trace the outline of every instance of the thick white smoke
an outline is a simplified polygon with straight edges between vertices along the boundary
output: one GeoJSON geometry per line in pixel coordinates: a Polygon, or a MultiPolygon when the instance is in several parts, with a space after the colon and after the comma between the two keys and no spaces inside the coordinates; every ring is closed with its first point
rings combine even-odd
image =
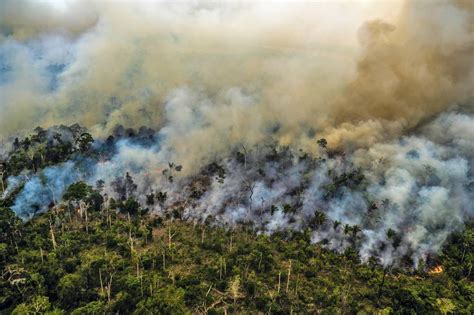
{"type": "MultiPolygon", "coordinates": [[[[450,232],[462,228],[465,219],[472,217],[474,126],[472,113],[474,101],[474,9],[470,1],[275,3],[260,2],[224,3],[83,2],[73,1],[58,5],[25,1],[4,1],[0,5],[0,137],[7,138],[37,125],[83,124],[99,139],[107,135],[118,125],[136,128],[143,126],[156,128],[157,144],[145,146],[131,141],[119,141],[114,157],[91,165],[92,175],[78,171],[73,177],[53,176],[60,184],[47,184],[56,171],[70,173],[69,165],[44,170],[45,176],[29,178],[13,207],[24,218],[56,201],[71,181],[84,178],[92,184],[100,178],[106,181],[105,193],[116,197],[113,181],[129,171],[137,185],[136,197],[143,205],[150,191],[166,191],[169,199],[153,207],[159,213],[180,203],[186,218],[204,221],[211,216],[216,224],[252,223],[261,233],[312,228],[314,241],[322,241],[338,251],[355,244],[364,260],[375,254],[385,265],[409,257],[414,263],[439,249],[450,232]],[[227,173],[225,179],[207,181],[201,177],[204,168],[215,160],[227,173]],[[244,164],[229,157],[237,151],[246,152],[244,164]],[[328,139],[330,151],[316,146],[316,138],[328,139]],[[268,161],[270,142],[282,150],[268,161]],[[321,159],[300,158],[300,148],[321,159]],[[169,161],[184,165],[180,173],[168,166],[169,161]],[[334,155],[334,149],[346,151],[346,155],[334,155]],[[174,182],[164,173],[173,171],[174,182]],[[193,189],[201,192],[190,200],[193,189]],[[327,220],[316,219],[323,212],[327,220]]],[[[10,178],[10,188],[21,178],[10,178]]]]}
{"type": "MultiPolygon", "coordinates": [[[[411,259],[414,264],[439,250],[450,233],[463,228],[463,223],[474,216],[474,207],[471,201],[474,196],[474,177],[472,171],[474,163],[474,137],[469,137],[474,127],[474,115],[453,110],[420,127],[417,132],[389,142],[376,143],[368,149],[361,149],[346,155],[329,156],[322,148],[318,158],[283,147],[264,145],[239,149],[245,160],[233,157],[216,159],[225,176],[207,166],[196,175],[185,176],[168,165],[169,150],[166,146],[167,127],[158,133],[158,143],[151,146],[134,143],[131,139],[117,142],[116,153],[108,160],[89,165],[81,171],[70,162],[61,167],[46,168],[42,175],[30,178],[17,198],[13,208],[19,215],[27,217],[36,211],[42,211],[55,200],[59,200],[67,185],[78,179],[84,179],[92,185],[99,179],[106,180],[105,192],[110,197],[120,199],[114,181],[129,172],[137,186],[129,196],[134,196],[144,205],[159,214],[178,209],[186,219],[233,227],[238,224],[247,224],[264,233],[312,230],[314,242],[323,242],[335,250],[343,250],[349,246],[356,245],[362,258],[366,260],[373,256],[378,257],[383,264],[399,263],[411,259]],[[146,205],[146,196],[154,191],[167,193],[167,200],[153,205],[146,205]],[[323,213],[326,219],[318,223],[318,213],[323,213]],[[458,136],[461,129],[464,136],[458,136]],[[355,224],[359,230],[354,233],[355,224]],[[389,236],[390,231],[396,236],[389,236]]],[[[8,185],[14,189],[21,177],[10,177],[8,185]]]]}

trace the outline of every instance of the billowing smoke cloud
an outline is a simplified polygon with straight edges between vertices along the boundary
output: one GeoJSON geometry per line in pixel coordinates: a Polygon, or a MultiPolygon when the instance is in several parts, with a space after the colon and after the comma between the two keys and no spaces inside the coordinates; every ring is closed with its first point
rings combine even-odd
{"type": "Polygon", "coordinates": [[[56,1],[52,0],[48,1],[10,0],[3,0],[0,5],[0,27],[2,40],[9,37],[22,40],[27,40],[44,33],[67,33],[71,35],[78,35],[92,28],[98,22],[98,15],[93,4],[84,5],[77,1],[60,0],[56,1]]]}
{"type": "MultiPolygon", "coordinates": [[[[314,241],[322,241],[332,248],[342,250],[355,244],[364,260],[375,254],[385,265],[409,257],[414,263],[439,249],[450,232],[461,228],[466,218],[472,217],[474,126],[472,114],[474,99],[474,9],[470,1],[436,2],[352,2],[277,4],[260,3],[184,4],[67,2],[60,8],[54,5],[7,1],[3,5],[10,18],[1,17],[0,68],[0,135],[7,137],[35,125],[83,123],[98,138],[108,135],[117,125],[136,128],[146,126],[155,128],[157,143],[146,146],[129,141],[118,141],[115,156],[94,165],[92,175],[79,174],[92,184],[100,178],[106,181],[105,193],[117,197],[113,182],[128,171],[137,183],[136,197],[145,205],[146,194],[165,190],[169,199],[153,206],[159,212],[180,203],[185,217],[202,221],[212,217],[217,225],[250,222],[261,232],[312,229],[314,241]],[[226,178],[208,181],[201,177],[204,168],[214,161],[226,172],[226,178]],[[331,149],[345,150],[346,155],[336,155],[317,146],[316,139],[326,137],[331,149]],[[244,163],[228,156],[246,151],[244,163]],[[183,164],[182,172],[177,172],[167,165],[171,162],[183,164]],[[298,156],[300,148],[321,159],[298,156]],[[269,143],[277,145],[277,153],[266,147],[269,143]],[[29,13],[40,7],[39,15],[29,13]],[[171,171],[175,181],[168,180],[171,171]]],[[[38,177],[26,183],[13,209],[30,209],[38,203],[43,211],[53,199],[38,177]],[[28,191],[42,190],[43,202],[29,201],[28,191]]],[[[206,170],[212,179],[220,169],[206,170]]],[[[64,187],[54,191],[59,199],[64,187]]]]}
{"type": "MultiPolygon", "coordinates": [[[[194,175],[183,176],[177,165],[168,165],[168,152],[159,131],[156,144],[144,145],[131,140],[120,140],[116,145],[115,153],[110,159],[92,164],[82,169],[70,162],[61,167],[52,167],[27,180],[12,209],[25,219],[38,211],[44,211],[55,199],[59,200],[66,187],[74,181],[82,179],[93,185],[100,179],[105,180],[104,194],[116,199],[133,197],[159,215],[178,210],[185,219],[232,227],[239,224],[250,225],[260,232],[265,233],[311,230],[313,242],[322,242],[330,248],[340,251],[356,245],[363,261],[375,256],[384,264],[417,264],[419,260],[438,252],[450,233],[462,229],[465,220],[474,217],[474,175],[472,171],[474,164],[474,116],[460,111],[450,111],[421,126],[417,132],[389,142],[380,142],[347,155],[332,155],[321,149],[317,158],[303,152],[270,144],[240,149],[237,154],[227,158],[217,159],[194,175]],[[167,198],[153,204],[147,203],[147,195],[165,193],[167,198]],[[132,174],[133,182],[129,190],[123,180],[126,173],[132,174]]],[[[9,182],[10,191],[22,182],[21,177],[10,177],[9,182]]],[[[162,133],[167,134],[169,129],[164,128],[162,133]]]]}
{"type": "MultiPolygon", "coordinates": [[[[68,186],[81,178],[74,162],[68,162],[61,166],[55,166],[46,168],[40,175],[34,175],[31,179],[23,175],[19,177],[25,177],[27,180],[23,188],[16,199],[12,209],[17,215],[24,219],[32,218],[36,214],[46,211],[48,207],[57,203],[68,186]]],[[[23,180],[17,177],[9,177],[9,186],[16,188],[23,180]]]]}
{"type": "Polygon", "coordinates": [[[182,135],[188,129],[174,132],[170,140],[179,161],[198,164],[202,161],[184,161],[195,155],[199,159],[226,153],[237,143],[252,145],[269,136],[280,143],[311,149],[315,132],[327,137],[331,145],[352,147],[370,144],[396,135],[454,104],[470,101],[473,96],[473,9],[469,1],[441,2],[402,2],[268,3],[206,3],[100,2],[58,1],[42,3],[23,1],[7,1],[1,4],[0,85],[1,103],[0,134],[5,137],[35,125],[49,125],[80,123],[91,129],[96,136],[107,135],[117,124],[137,128],[143,125],[159,128],[167,123],[164,111],[176,111],[172,118],[192,129],[195,136],[182,135]],[[181,107],[201,111],[199,118],[180,112],[181,107]],[[223,131],[225,136],[213,137],[223,131]],[[205,153],[200,149],[209,146],[205,153]]]}
{"type": "Polygon", "coordinates": [[[397,24],[393,25],[380,20],[367,22],[359,31],[359,37],[365,48],[358,64],[356,77],[347,87],[342,99],[337,102],[335,120],[342,125],[334,131],[329,133],[328,137],[331,141],[342,142],[349,142],[360,135],[372,142],[377,132],[381,133],[377,138],[383,138],[387,134],[416,126],[420,121],[436,114],[455,104],[468,102],[472,104],[474,92],[472,86],[474,81],[474,7],[471,2],[464,1],[448,2],[437,2],[413,1],[405,4],[397,24]]]}

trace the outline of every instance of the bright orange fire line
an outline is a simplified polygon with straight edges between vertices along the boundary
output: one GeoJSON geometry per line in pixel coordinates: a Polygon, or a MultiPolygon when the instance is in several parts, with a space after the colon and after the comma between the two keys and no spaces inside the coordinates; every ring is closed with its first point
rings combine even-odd
{"type": "Polygon", "coordinates": [[[443,272],[444,270],[442,266],[440,265],[438,266],[437,266],[428,271],[429,274],[439,274],[443,272]]]}

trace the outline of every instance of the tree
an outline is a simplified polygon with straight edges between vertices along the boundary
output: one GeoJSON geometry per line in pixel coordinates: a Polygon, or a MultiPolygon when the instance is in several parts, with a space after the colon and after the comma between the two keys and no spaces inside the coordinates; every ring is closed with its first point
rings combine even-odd
{"type": "Polygon", "coordinates": [[[157,201],[161,204],[164,204],[166,202],[167,198],[167,192],[165,192],[159,191],[156,196],[157,201]]]}
{"type": "MultiPolygon", "coordinates": [[[[164,169],[162,172],[163,175],[167,177],[168,180],[171,184],[174,180],[173,171],[175,169],[175,165],[173,162],[169,162],[168,165],[168,169],[164,169]]],[[[182,166],[178,166],[176,170],[179,171],[181,171],[182,166]]]]}
{"type": "Polygon", "coordinates": [[[326,139],[322,138],[318,140],[317,139],[317,144],[318,144],[320,148],[325,149],[327,148],[327,144],[328,144],[326,139]]]}
{"type": "Polygon", "coordinates": [[[72,309],[76,307],[80,302],[84,296],[83,293],[84,288],[84,284],[79,274],[67,274],[60,279],[58,289],[58,296],[61,304],[63,308],[68,309],[72,309]]]}
{"type": "Polygon", "coordinates": [[[82,307],[80,307],[71,312],[71,315],[88,315],[105,314],[107,313],[107,309],[103,301],[94,301],[89,303],[82,307]]]}
{"type": "Polygon", "coordinates": [[[35,314],[50,314],[48,315],[63,314],[59,309],[52,310],[52,306],[50,302],[48,297],[44,296],[34,296],[29,303],[21,303],[12,311],[12,315],[35,314]]]}
{"type": "Polygon", "coordinates": [[[284,204],[283,207],[283,212],[286,214],[295,214],[296,212],[296,208],[292,206],[289,204],[284,204]]]}
{"type": "Polygon", "coordinates": [[[135,184],[131,175],[127,171],[125,178],[125,184],[126,194],[127,198],[131,198],[129,197],[133,196],[137,189],[137,185],[135,184]]]}
{"type": "Polygon", "coordinates": [[[133,314],[139,315],[158,314],[168,315],[181,314],[190,314],[190,312],[187,308],[184,302],[184,298],[185,292],[183,289],[178,289],[171,285],[169,285],[156,291],[152,296],[147,298],[143,300],[138,303],[136,309],[133,314]]]}
{"type": "Polygon", "coordinates": [[[70,185],[66,191],[63,196],[63,199],[67,201],[72,201],[72,200],[76,201],[85,200],[92,192],[92,187],[88,185],[84,182],[83,181],[79,181],[70,185]]]}
{"type": "Polygon", "coordinates": [[[104,190],[105,185],[105,181],[101,179],[100,179],[96,181],[96,189],[100,192],[102,192],[103,188],[104,190]]]}
{"type": "Polygon", "coordinates": [[[93,190],[90,195],[89,195],[87,200],[92,210],[97,211],[101,210],[102,205],[104,201],[104,197],[97,191],[93,190]]]}
{"type": "Polygon", "coordinates": [[[323,226],[326,221],[327,218],[325,213],[321,211],[316,210],[314,213],[313,224],[313,225],[315,228],[319,228],[323,226]]]}
{"type": "Polygon", "coordinates": [[[19,139],[17,137],[14,139],[13,146],[13,151],[15,151],[19,150],[21,145],[19,139]]]}
{"type": "Polygon", "coordinates": [[[348,235],[351,231],[352,229],[350,225],[349,224],[345,224],[344,227],[344,231],[343,229],[344,235],[348,235]]]}
{"type": "Polygon", "coordinates": [[[146,204],[149,206],[153,206],[155,202],[155,195],[152,191],[150,194],[146,195],[146,204]]]}
{"type": "Polygon", "coordinates": [[[122,205],[120,208],[121,212],[126,213],[130,213],[130,215],[134,215],[139,213],[138,212],[140,208],[140,204],[133,198],[128,198],[122,205]]]}
{"type": "Polygon", "coordinates": [[[0,165],[0,184],[2,195],[5,190],[4,179],[4,177],[6,173],[6,168],[4,164],[2,162],[0,165]]]}
{"type": "Polygon", "coordinates": [[[241,291],[241,284],[240,277],[241,276],[237,275],[233,277],[229,283],[228,290],[227,289],[228,294],[233,301],[234,305],[236,304],[236,301],[244,296],[241,291]]]}
{"type": "Polygon", "coordinates": [[[76,140],[76,144],[78,147],[79,151],[84,153],[85,152],[89,151],[94,140],[93,138],[89,133],[85,132],[86,133],[82,133],[76,140]]]}
{"type": "Polygon", "coordinates": [[[361,231],[361,228],[357,225],[353,225],[351,231],[352,229],[352,234],[353,238],[356,238],[357,234],[361,231]]]}
{"type": "Polygon", "coordinates": [[[15,239],[15,230],[20,226],[21,222],[20,220],[10,208],[0,207],[0,242],[10,242],[15,239]]]}
{"type": "Polygon", "coordinates": [[[84,181],[80,181],[70,185],[63,196],[63,199],[74,203],[77,208],[78,204],[80,206],[82,216],[82,211],[87,211],[89,207],[95,211],[100,211],[101,207],[104,200],[101,194],[88,185],[84,181]]]}

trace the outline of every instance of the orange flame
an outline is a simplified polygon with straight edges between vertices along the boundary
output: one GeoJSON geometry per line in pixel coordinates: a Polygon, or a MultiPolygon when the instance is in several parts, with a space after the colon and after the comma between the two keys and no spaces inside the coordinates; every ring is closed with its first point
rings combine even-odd
{"type": "Polygon", "coordinates": [[[439,274],[443,272],[444,270],[442,266],[441,265],[437,265],[439,266],[436,266],[427,272],[430,274],[439,274]]]}

